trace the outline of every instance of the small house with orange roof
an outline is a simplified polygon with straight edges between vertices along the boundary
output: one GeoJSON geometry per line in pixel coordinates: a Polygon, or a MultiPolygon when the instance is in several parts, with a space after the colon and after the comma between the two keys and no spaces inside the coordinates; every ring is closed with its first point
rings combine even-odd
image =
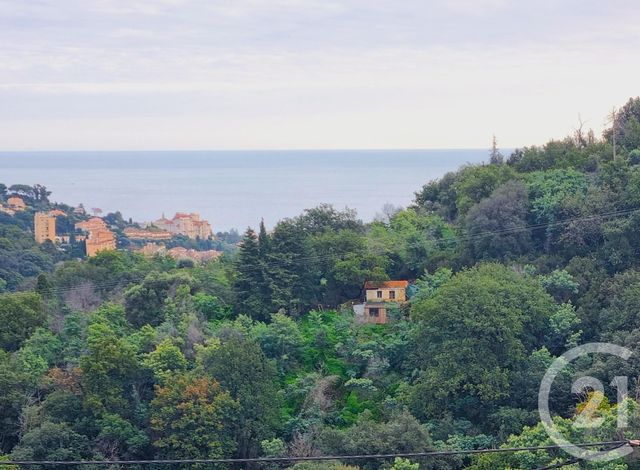
{"type": "Polygon", "coordinates": [[[365,299],[363,317],[363,322],[370,323],[383,324],[387,322],[387,315],[391,307],[398,306],[407,301],[407,290],[409,283],[405,280],[397,280],[393,281],[368,281],[364,283],[365,299]]]}

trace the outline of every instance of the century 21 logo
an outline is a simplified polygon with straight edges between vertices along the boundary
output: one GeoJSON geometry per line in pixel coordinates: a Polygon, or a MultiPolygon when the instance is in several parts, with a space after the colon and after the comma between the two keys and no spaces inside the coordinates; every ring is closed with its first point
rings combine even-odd
{"type": "MultiPolygon", "coordinates": [[[[538,409],[541,420],[548,434],[555,443],[574,457],[585,460],[603,462],[614,460],[631,453],[633,449],[628,445],[605,451],[588,450],[577,446],[567,440],[556,428],[551,417],[549,407],[549,397],[552,384],[559,373],[569,364],[576,359],[591,354],[607,354],[616,356],[626,360],[632,355],[632,351],[627,348],[608,343],[589,343],[571,349],[559,357],[551,364],[541,382],[538,398],[538,409]]],[[[587,404],[586,408],[576,420],[573,426],[594,428],[602,425],[605,418],[585,419],[590,410],[596,410],[604,396],[604,387],[601,381],[593,377],[586,376],[578,379],[572,384],[572,393],[580,393],[587,389],[595,392],[587,404]]],[[[628,377],[614,377],[611,385],[617,389],[617,429],[627,428],[628,416],[627,406],[622,406],[623,400],[627,397],[628,377]]]]}

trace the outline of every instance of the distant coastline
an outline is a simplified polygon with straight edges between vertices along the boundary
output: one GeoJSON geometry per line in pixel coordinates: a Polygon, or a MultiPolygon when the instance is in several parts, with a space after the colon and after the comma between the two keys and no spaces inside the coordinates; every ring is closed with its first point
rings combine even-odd
{"type": "Polygon", "coordinates": [[[402,207],[411,203],[411,195],[429,180],[438,178],[466,163],[479,163],[488,159],[487,149],[336,150],[148,151],[0,151],[0,179],[6,183],[44,184],[53,192],[52,200],[76,204],[81,202],[90,207],[96,206],[108,211],[120,210],[124,217],[142,221],[155,219],[159,214],[195,210],[211,221],[214,232],[256,226],[263,217],[267,226],[273,226],[280,219],[297,215],[304,209],[323,203],[356,209],[363,220],[371,220],[386,202],[402,207]]]}

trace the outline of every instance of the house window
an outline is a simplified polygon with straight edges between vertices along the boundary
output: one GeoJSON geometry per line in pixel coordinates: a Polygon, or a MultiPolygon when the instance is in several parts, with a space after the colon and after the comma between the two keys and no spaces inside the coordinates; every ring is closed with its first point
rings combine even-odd
{"type": "Polygon", "coordinates": [[[396,292],[392,290],[392,291],[389,292],[390,299],[395,299],[396,297],[396,292]]]}
{"type": "Polygon", "coordinates": [[[376,294],[377,298],[382,298],[383,296],[383,292],[379,290],[378,290],[376,294]]]}
{"type": "Polygon", "coordinates": [[[369,311],[369,316],[372,317],[378,317],[379,315],[379,309],[377,308],[370,308],[369,311]]]}

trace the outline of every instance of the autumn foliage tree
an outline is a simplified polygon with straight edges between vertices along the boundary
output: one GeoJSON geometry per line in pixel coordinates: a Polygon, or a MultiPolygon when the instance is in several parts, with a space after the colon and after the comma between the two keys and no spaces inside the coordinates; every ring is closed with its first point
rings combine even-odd
{"type": "Polygon", "coordinates": [[[183,374],[176,377],[164,386],[158,387],[150,409],[151,429],[153,433],[153,446],[157,449],[159,457],[174,459],[205,459],[231,457],[237,448],[233,438],[232,429],[237,416],[238,404],[214,379],[183,374]]]}

